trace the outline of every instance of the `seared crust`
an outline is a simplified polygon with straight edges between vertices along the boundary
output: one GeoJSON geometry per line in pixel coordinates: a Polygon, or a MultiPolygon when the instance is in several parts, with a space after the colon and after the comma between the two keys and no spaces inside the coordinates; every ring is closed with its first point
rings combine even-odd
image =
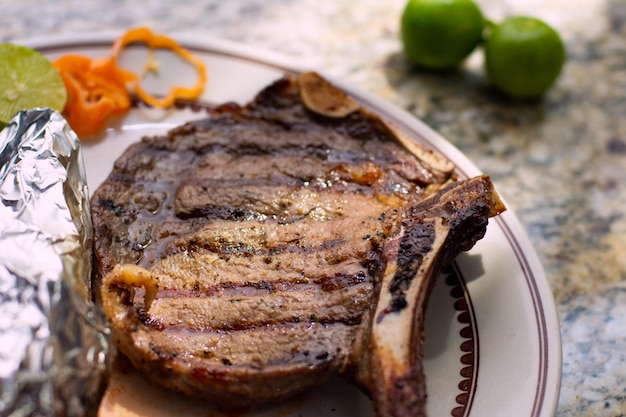
{"type": "Polygon", "coordinates": [[[406,139],[314,73],[275,81],[245,107],[229,104],[217,108],[208,119],[183,125],[164,136],[146,138],[126,151],[92,199],[96,263],[94,275],[119,349],[154,382],[231,407],[283,399],[323,381],[328,376],[339,371],[373,395],[380,416],[403,415],[388,410],[395,396],[405,397],[405,410],[425,403],[425,387],[421,367],[421,316],[438,267],[482,237],[489,217],[502,210],[486,176],[480,178],[485,190],[472,195],[470,183],[457,182],[450,162],[414,144],[406,147],[406,139]],[[419,314],[416,326],[402,319],[414,353],[405,364],[408,370],[397,381],[406,379],[413,399],[385,387],[394,383],[386,371],[389,340],[376,335],[383,317],[419,314]],[[447,237],[416,253],[414,245],[426,232],[412,225],[426,213],[435,225],[444,222],[447,237]],[[438,259],[425,275],[413,258],[419,255],[420,259],[438,259]],[[391,296],[384,291],[388,283],[400,280],[391,296]],[[482,203],[492,206],[488,211],[476,209],[482,203]],[[425,282],[415,290],[411,282],[425,282]]]}

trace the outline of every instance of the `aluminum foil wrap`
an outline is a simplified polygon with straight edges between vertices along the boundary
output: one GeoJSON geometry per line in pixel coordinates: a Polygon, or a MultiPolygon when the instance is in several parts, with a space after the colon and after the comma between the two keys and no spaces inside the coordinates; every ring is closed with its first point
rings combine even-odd
{"type": "Polygon", "coordinates": [[[110,359],[108,337],[104,316],[92,302],[90,284],[92,235],[88,191],[80,144],[77,137],[60,114],[49,109],[35,109],[19,113],[0,134],[0,416],[82,416],[95,414],[106,382],[110,359]]]}

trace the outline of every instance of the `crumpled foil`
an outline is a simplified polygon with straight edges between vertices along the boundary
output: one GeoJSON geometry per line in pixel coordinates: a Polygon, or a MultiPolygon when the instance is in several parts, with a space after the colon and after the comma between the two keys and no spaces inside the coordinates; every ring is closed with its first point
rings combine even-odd
{"type": "Polygon", "coordinates": [[[89,196],[80,145],[77,137],[60,114],[50,109],[34,109],[18,113],[0,135],[0,416],[78,416],[95,415],[107,380],[110,359],[108,333],[103,313],[93,304],[90,285],[92,231],[89,210],[89,196]]]}

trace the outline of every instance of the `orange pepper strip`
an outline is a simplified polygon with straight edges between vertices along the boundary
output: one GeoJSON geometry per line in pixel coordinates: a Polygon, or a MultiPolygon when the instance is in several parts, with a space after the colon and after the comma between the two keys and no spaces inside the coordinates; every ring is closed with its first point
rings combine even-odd
{"type": "Polygon", "coordinates": [[[146,44],[150,49],[161,48],[171,50],[182,58],[190,63],[197,69],[199,76],[195,85],[190,88],[179,86],[172,87],[164,98],[160,100],[146,92],[140,85],[140,77],[132,72],[123,70],[130,79],[135,92],[140,99],[149,104],[156,107],[165,108],[172,106],[178,98],[189,99],[195,99],[202,93],[207,81],[206,69],[203,61],[193,55],[187,50],[183,48],[173,39],[163,35],[153,33],[150,29],[143,27],[128,30],[124,35],[117,39],[113,46],[112,53],[112,59],[116,62],[124,48],[129,44],[141,42],[146,44]]]}
{"type": "Polygon", "coordinates": [[[112,59],[94,59],[80,55],[65,55],[53,62],[53,65],[62,77],[67,91],[68,98],[63,113],[68,122],[77,135],[81,137],[92,136],[99,132],[110,117],[123,114],[131,107],[131,100],[125,84],[130,81],[128,75],[121,71],[112,59]]]}

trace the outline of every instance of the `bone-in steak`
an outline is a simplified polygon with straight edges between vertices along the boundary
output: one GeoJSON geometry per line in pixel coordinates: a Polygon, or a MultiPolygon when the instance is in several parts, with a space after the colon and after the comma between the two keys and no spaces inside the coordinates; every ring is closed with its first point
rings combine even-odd
{"type": "Polygon", "coordinates": [[[282,79],[265,88],[248,106],[227,104],[215,109],[207,120],[188,123],[162,136],[146,138],[129,148],[116,163],[110,175],[92,198],[96,265],[93,279],[102,288],[101,299],[118,346],[131,362],[157,383],[224,405],[234,406],[283,399],[323,381],[329,374],[340,373],[371,395],[378,416],[423,416],[426,396],[422,367],[423,315],[432,286],[440,268],[483,236],[489,218],[504,210],[487,176],[458,182],[452,163],[416,145],[315,74],[308,73],[282,79]]]}

